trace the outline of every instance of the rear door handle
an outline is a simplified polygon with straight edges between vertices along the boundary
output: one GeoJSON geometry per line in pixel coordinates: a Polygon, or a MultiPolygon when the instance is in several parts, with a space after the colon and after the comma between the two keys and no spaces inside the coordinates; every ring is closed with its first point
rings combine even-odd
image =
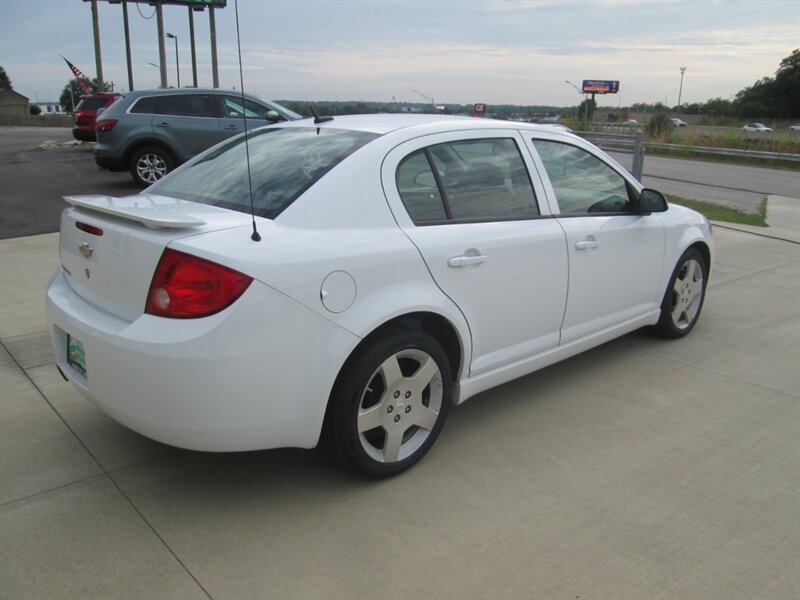
{"type": "Polygon", "coordinates": [[[481,254],[476,255],[464,255],[450,258],[447,263],[451,268],[458,268],[480,264],[486,261],[487,257],[481,254]]]}
{"type": "Polygon", "coordinates": [[[166,122],[162,122],[158,124],[157,123],[156,127],[169,128],[170,126],[170,124],[166,122]]]}
{"type": "Polygon", "coordinates": [[[225,130],[236,130],[240,127],[236,126],[238,125],[232,124],[224,127],[225,130]]]}

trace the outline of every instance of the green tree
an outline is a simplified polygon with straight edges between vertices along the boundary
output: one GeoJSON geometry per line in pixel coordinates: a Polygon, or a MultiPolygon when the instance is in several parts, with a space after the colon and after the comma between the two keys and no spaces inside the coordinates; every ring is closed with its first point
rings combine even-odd
{"type": "Polygon", "coordinates": [[[597,107],[597,104],[595,100],[591,98],[587,98],[586,100],[582,101],[578,107],[577,111],[577,115],[580,119],[587,115],[587,103],[588,105],[588,119],[591,119],[597,107]]]}
{"type": "MultiPolygon", "coordinates": [[[[66,112],[70,113],[74,110],[73,101],[74,99],[74,106],[78,104],[82,96],[85,95],[83,91],[75,78],[71,78],[64,87],[59,98],[59,102],[62,108],[66,112]]],[[[97,77],[90,81],[90,86],[93,90],[109,92],[113,89],[113,82],[104,82],[104,90],[99,90],[97,77]]]]}
{"type": "Polygon", "coordinates": [[[11,90],[13,89],[11,82],[4,68],[0,65],[0,89],[4,89],[11,90]]]}
{"type": "Polygon", "coordinates": [[[41,109],[38,105],[34,104],[30,104],[29,107],[29,111],[31,115],[38,115],[42,113],[41,109]]]}
{"type": "Polygon", "coordinates": [[[737,93],[733,105],[735,114],[741,117],[748,118],[766,117],[771,118],[795,118],[800,117],[800,49],[795,49],[791,54],[782,60],[776,72],[774,77],[765,77],[737,93]]]}

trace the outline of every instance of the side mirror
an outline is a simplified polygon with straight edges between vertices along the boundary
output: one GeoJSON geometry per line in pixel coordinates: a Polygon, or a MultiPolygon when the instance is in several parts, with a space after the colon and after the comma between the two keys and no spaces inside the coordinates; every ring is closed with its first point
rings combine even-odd
{"type": "Polygon", "coordinates": [[[281,115],[280,117],[279,113],[274,110],[269,110],[266,114],[266,120],[270,121],[271,122],[276,122],[282,120],[281,115]]]}
{"type": "Polygon", "coordinates": [[[666,212],[668,208],[667,202],[664,196],[659,192],[652,189],[646,188],[641,191],[639,202],[639,211],[643,213],[666,212]]]}

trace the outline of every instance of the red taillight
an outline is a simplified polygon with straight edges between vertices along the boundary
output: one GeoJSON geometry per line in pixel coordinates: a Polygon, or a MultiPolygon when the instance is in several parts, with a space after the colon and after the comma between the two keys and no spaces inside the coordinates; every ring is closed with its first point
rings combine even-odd
{"type": "Polygon", "coordinates": [[[98,131],[105,132],[110,131],[114,128],[118,121],[117,119],[102,119],[96,121],[95,125],[95,129],[98,131]]]}
{"type": "Polygon", "coordinates": [[[101,228],[83,222],[77,221],[75,222],[76,228],[92,235],[98,236],[102,236],[104,232],[101,228]]]}
{"type": "Polygon", "coordinates": [[[226,308],[239,298],[252,282],[252,278],[221,265],[178,251],[166,249],[162,255],[152,280],[148,294],[145,311],[150,314],[173,318],[195,318],[209,316],[226,308]]]}

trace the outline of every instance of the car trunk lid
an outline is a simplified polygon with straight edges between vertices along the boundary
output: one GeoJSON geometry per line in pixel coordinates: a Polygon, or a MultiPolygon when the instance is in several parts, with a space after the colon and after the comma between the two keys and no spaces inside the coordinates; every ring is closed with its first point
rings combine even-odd
{"type": "Polygon", "coordinates": [[[132,321],[144,312],[148,289],[159,260],[165,248],[175,240],[218,230],[250,225],[250,216],[233,211],[183,200],[149,194],[141,194],[120,198],[105,196],[69,196],[64,199],[73,206],[62,214],[60,241],[61,264],[70,286],[81,297],[98,307],[125,320],[132,321]]]}

